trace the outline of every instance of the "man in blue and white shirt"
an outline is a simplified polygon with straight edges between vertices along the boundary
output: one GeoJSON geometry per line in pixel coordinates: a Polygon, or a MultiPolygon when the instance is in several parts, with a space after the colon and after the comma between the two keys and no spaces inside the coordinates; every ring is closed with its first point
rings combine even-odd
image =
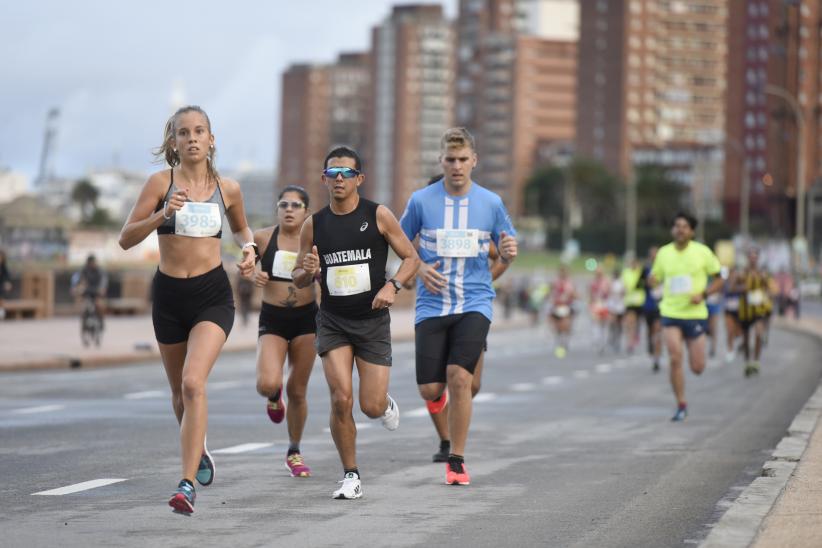
{"type": "Polygon", "coordinates": [[[492,302],[495,296],[488,258],[491,241],[497,246],[502,262],[510,263],[517,255],[516,234],[501,197],[471,181],[471,172],[478,162],[473,138],[464,127],[447,130],[441,140],[441,162],[444,172],[443,180],[414,192],[399,223],[410,240],[419,236],[419,253],[422,263],[418,273],[415,328],[417,381],[422,397],[429,401],[439,400],[447,386],[450,396],[448,420],[452,450],[448,460],[445,483],[467,485],[471,481],[464,465],[464,451],[472,409],[471,394],[472,377],[492,320],[492,302]]]}

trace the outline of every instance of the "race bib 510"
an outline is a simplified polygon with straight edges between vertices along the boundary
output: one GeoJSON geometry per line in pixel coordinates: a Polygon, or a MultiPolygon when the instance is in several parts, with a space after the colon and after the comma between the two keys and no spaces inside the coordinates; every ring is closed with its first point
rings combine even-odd
{"type": "Polygon", "coordinates": [[[348,296],[370,291],[371,287],[369,264],[365,263],[342,266],[335,266],[327,268],[326,280],[328,288],[329,294],[333,296],[348,296]]]}

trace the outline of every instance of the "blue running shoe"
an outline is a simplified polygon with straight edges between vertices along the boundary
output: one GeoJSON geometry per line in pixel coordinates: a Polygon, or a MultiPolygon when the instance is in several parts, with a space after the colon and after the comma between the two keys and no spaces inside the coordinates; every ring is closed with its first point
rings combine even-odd
{"type": "Polygon", "coordinates": [[[203,452],[195,478],[198,483],[203,486],[208,486],[213,482],[215,475],[216,467],[212,457],[208,451],[206,445],[204,444],[203,452]]]}
{"type": "Polygon", "coordinates": [[[172,507],[174,512],[179,514],[188,515],[192,514],[194,510],[193,506],[195,501],[196,495],[194,487],[192,484],[185,480],[181,480],[175,493],[170,499],[168,504],[172,507]]]}
{"type": "Polygon", "coordinates": [[[672,422],[680,422],[684,421],[687,416],[687,406],[682,405],[678,407],[677,411],[671,419],[672,422]]]}

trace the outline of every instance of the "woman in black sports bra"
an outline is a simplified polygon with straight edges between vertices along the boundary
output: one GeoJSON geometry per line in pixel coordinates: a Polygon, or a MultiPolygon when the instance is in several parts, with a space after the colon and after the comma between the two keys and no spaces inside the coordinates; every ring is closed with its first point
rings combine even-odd
{"type": "Polygon", "coordinates": [[[259,321],[257,363],[257,391],[268,399],[266,410],[269,418],[276,423],[287,420],[289,443],[285,463],[293,477],[310,477],[310,468],[305,464],[299,448],[307,415],[306,391],[316,355],[314,344],[316,328],[315,318],[317,311],[315,284],[299,290],[293,283],[291,275],[299,247],[299,235],[302,224],[309,215],[309,196],[303,188],[298,186],[286,186],[280,194],[277,203],[277,225],[258,230],[254,233],[255,242],[262,251],[261,271],[257,272],[255,284],[263,289],[263,299],[259,321]],[[286,388],[288,406],[287,411],[282,397],[283,371],[286,356],[288,356],[290,371],[286,388]]]}
{"type": "Polygon", "coordinates": [[[225,217],[236,242],[242,249],[243,257],[237,265],[242,275],[249,277],[253,274],[257,254],[252,233],[247,224],[240,187],[236,181],[219,176],[214,166],[214,140],[208,115],[198,106],[187,106],[178,110],[166,123],[163,145],[155,152],[172,168],[153,174],[147,181],[121,232],[119,245],[126,250],[142,241],[155,229],[159,236],[160,263],[153,282],[153,321],[155,334],[171,389],[174,412],[181,426],[182,479],[168,504],[177,512],[191,514],[195,498],[193,480],[207,486],[214,480],[214,463],[206,448],[207,411],[206,388],[207,378],[232,328],[234,317],[234,306],[231,287],[222,264],[220,237],[225,217]]]}

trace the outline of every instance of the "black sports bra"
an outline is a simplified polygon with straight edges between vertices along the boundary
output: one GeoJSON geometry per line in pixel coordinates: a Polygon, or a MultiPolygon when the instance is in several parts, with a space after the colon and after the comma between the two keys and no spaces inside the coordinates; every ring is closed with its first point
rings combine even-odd
{"type": "MultiPolygon", "coordinates": [[[[209,236],[220,239],[222,235],[222,224],[226,209],[219,182],[217,182],[217,187],[209,199],[202,202],[187,201],[193,204],[201,204],[216,203],[219,209],[220,217],[218,232],[209,236]]],[[[177,234],[177,226],[176,211],[168,219],[164,219],[163,223],[157,228],[157,235],[172,234],[177,234]]],[[[179,189],[174,183],[174,173],[173,168],[170,171],[170,184],[162,202],[157,205],[155,212],[163,210],[167,201],[168,201],[173,193],[179,189]]],[[[196,225],[196,219],[194,221],[196,225]]]]}

